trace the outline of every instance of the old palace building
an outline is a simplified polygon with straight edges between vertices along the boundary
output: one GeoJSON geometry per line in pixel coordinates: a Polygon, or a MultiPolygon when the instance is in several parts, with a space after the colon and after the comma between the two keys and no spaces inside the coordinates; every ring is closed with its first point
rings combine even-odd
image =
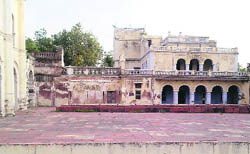
{"type": "Polygon", "coordinates": [[[114,53],[115,67],[111,68],[91,67],[76,67],[63,65],[63,53],[61,48],[57,53],[37,53],[33,55],[35,59],[35,64],[36,90],[37,104],[41,106],[81,105],[86,104],[122,104],[126,105],[177,104],[249,104],[249,77],[247,73],[238,72],[238,48],[218,48],[216,41],[210,40],[209,37],[180,35],[173,35],[170,33],[164,40],[163,37],[146,35],[144,28],[115,28],[114,33],[114,53]]]}

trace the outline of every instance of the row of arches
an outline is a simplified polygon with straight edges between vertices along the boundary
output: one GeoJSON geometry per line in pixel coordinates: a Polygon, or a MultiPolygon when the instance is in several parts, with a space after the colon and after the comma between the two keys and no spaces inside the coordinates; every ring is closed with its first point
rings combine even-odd
{"type": "Polygon", "coordinates": [[[186,61],[183,59],[179,59],[177,62],[176,66],[176,70],[188,70],[203,71],[213,71],[213,63],[211,59],[207,59],[204,61],[204,65],[202,65],[198,62],[200,61],[196,59],[192,59],[188,65],[186,65],[186,61]],[[190,68],[187,68],[188,67],[190,68]]]}
{"type": "Polygon", "coordinates": [[[223,102],[229,104],[238,104],[240,103],[241,95],[240,88],[234,85],[229,87],[228,92],[223,92],[223,88],[221,86],[217,86],[213,87],[212,92],[207,92],[207,88],[205,86],[201,85],[197,87],[196,88],[194,93],[190,92],[190,88],[188,86],[184,85],[180,87],[178,92],[174,92],[173,88],[171,85],[167,85],[163,87],[162,94],[162,104],[174,104],[175,101],[174,99],[178,100],[178,104],[222,104],[223,102]]]}

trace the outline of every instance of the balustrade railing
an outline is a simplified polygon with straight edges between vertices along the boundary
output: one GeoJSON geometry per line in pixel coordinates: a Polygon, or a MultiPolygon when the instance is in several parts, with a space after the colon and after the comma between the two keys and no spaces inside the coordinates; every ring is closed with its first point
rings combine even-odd
{"type": "Polygon", "coordinates": [[[151,70],[136,69],[125,69],[127,70],[123,70],[122,73],[122,74],[127,75],[153,75],[153,71],[151,70]]]}
{"type": "Polygon", "coordinates": [[[121,73],[121,72],[120,68],[110,68],[94,67],[66,67],[66,74],[71,75],[120,75],[121,73]]]}
{"type": "Polygon", "coordinates": [[[65,67],[65,74],[70,75],[95,75],[106,76],[104,75],[111,76],[127,75],[148,76],[158,76],[162,77],[167,76],[183,77],[187,76],[206,77],[248,77],[248,74],[244,72],[220,72],[200,71],[188,71],[184,70],[168,71],[156,71],[145,69],[128,69],[122,70],[119,68],[112,68],[92,67],[74,67],[68,66],[70,67],[65,67]]]}
{"type": "Polygon", "coordinates": [[[176,75],[176,71],[155,71],[155,75],[160,76],[172,76],[176,75]]]}
{"type": "Polygon", "coordinates": [[[241,77],[248,76],[248,74],[244,72],[213,72],[212,71],[211,76],[216,77],[227,76],[231,77],[229,76],[234,77],[238,77],[243,76],[241,77]]]}
{"type": "Polygon", "coordinates": [[[154,51],[158,51],[175,52],[188,52],[186,51],[191,52],[222,52],[233,53],[237,53],[238,51],[238,49],[236,48],[218,48],[206,47],[186,48],[173,48],[166,46],[152,46],[148,49],[154,51]]]}

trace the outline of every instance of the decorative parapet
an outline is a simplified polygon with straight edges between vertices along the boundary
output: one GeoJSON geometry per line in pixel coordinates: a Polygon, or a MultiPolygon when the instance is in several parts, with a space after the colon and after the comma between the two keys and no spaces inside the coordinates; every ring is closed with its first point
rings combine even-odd
{"type": "Polygon", "coordinates": [[[124,69],[126,70],[122,70],[122,74],[125,75],[153,75],[153,70],[141,69],[124,69]]]}
{"type": "Polygon", "coordinates": [[[249,78],[248,74],[244,72],[221,72],[201,71],[187,71],[183,70],[177,71],[157,71],[145,69],[127,69],[121,70],[120,68],[116,68],[96,67],[83,67],[67,66],[69,67],[65,67],[65,75],[74,75],[95,76],[118,76],[122,75],[129,76],[143,76],[162,77],[206,77],[215,78],[220,77],[239,78],[249,78]]]}
{"type": "Polygon", "coordinates": [[[121,70],[120,68],[98,67],[81,67],[69,66],[64,68],[67,70],[65,71],[67,75],[103,75],[112,76],[116,76],[121,74],[121,70]]]}
{"type": "Polygon", "coordinates": [[[193,48],[195,47],[185,48],[176,48],[172,49],[171,47],[165,46],[152,46],[147,50],[152,51],[157,51],[174,52],[217,52],[222,53],[220,52],[225,53],[238,53],[238,48],[220,48],[206,47],[202,47],[198,48],[200,47],[193,48]]]}

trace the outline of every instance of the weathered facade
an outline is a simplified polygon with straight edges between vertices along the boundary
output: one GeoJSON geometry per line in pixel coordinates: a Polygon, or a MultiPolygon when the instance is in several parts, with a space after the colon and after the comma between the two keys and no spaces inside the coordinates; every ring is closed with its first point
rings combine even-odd
{"type": "MultiPolygon", "coordinates": [[[[143,29],[115,29],[114,36],[114,50],[115,68],[83,67],[74,67],[70,66],[64,67],[59,61],[63,58],[52,58],[51,66],[47,66],[48,53],[40,53],[35,59],[39,65],[35,65],[36,86],[40,88],[37,90],[38,104],[42,106],[79,105],[88,104],[121,104],[125,105],[160,104],[249,104],[249,77],[247,73],[238,72],[238,53],[237,48],[230,49],[218,48],[215,41],[211,40],[207,37],[185,36],[181,34],[177,36],[169,34],[167,38],[163,40],[158,36],[148,36],[143,29]],[[40,80],[45,77],[48,80],[40,80]]],[[[62,52],[58,52],[56,57],[62,57],[62,52]]]]}
{"type": "Polygon", "coordinates": [[[24,0],[1,0],[0,3],[0,116],[15,115],[14,111],[20,109],[27,109],[28,103],[26,97],[27,93],[26,86],[27,82],[26,63],[26,52],[25,48],[24,25],[24,0]]]}

